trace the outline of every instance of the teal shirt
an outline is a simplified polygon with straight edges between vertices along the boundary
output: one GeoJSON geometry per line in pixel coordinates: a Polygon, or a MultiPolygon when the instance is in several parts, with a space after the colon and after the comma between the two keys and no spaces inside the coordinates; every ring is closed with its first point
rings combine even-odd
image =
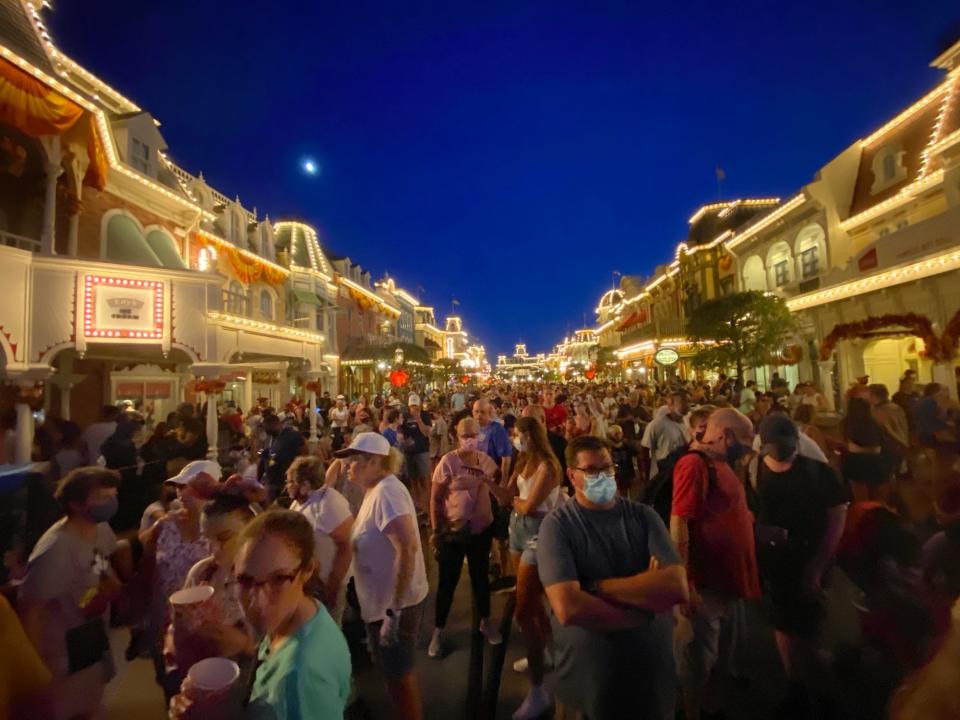
{"type": "Polygon", "coordinates": [[[351,689],[351,663],[349,651],[344,635],[323,606],[319,606],[315,615],[274,652],[270,652],[268,640],[264,640],[259,649],[259,661],[248,706],[248,717],[266,720],[342,720],[351,689]]]}

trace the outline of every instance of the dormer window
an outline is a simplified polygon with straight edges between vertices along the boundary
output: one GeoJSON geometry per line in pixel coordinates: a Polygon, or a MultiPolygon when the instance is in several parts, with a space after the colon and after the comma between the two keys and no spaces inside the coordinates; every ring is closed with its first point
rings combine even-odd
{"type": "Polygon", "coordinates": [[[130,148],[130,165],[141,173],[150,175],[150,147],[145,143],[136,138],[132,138],[130,148]]]}
{"type": "Polygon", "coordinates": [[[905,153],[898,141],[882,146],[873,157],[872,166],[873,181],[870,191],[872,195],[885,190],[901,182],[907,178],[907,169],[903,162],[905,153]]]}

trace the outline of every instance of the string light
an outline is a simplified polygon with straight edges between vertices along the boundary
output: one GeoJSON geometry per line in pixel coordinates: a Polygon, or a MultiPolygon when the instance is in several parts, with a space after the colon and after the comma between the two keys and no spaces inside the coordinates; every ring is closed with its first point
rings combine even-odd
{"type": "Polygon", "coordinates": [[[878,290],[946,272],[960,267],[960,251],[954,251],[870,276],[799,296],[786,300],[787,307],[793,312],[814,307],[837,300],[878,290]]]}
{"type": "Polygon", "coordinates": [[[240,316],[214,311],[208,311],[207,315],[211,319],[243,327],[266,331],[271,333],[312,340],[318,343],[323,342],[325,338],[323,334],[251,319],[240,316]]]}
{"type": "Polygon", "coordinates": [[[931,187],[942,182],[944,178],[944,169],[938,169],[908,185],[891,198],[879,203],[864,211],[840,223],[841,229],[848,231],[891,210],[901,206],[915,198],[918,194],[931,187]]]}

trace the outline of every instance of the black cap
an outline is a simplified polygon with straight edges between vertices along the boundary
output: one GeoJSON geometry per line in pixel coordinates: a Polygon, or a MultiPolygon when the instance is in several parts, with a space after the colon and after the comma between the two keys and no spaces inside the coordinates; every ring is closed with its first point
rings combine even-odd
{"type": "Polygon", "coordinates": [[[760,438],[763,445],[775,444],[781,447],[792,445],[797,448],[799,441],[799,430],[790,418],[784,414],[774,413],[763,418],[760,424],[759,431],[760,438]]]}

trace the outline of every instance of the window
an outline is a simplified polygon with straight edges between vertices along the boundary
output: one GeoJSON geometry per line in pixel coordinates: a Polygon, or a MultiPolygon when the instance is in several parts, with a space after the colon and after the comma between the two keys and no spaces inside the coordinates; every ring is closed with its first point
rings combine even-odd
{"type": "Polygon", "coordinates": [[[801,252],[801,273],[804,280],[814,277],[819,274],[818,251],[818,247],[809,247],[801,252]]]}
{"type": "Polygon", "coordinates": [[[268,290],[265,289],[260,292],[260,313],[262,317],[269,320],[273,320],[273,300],[272,296],[268,290]]]}
{"type": "Polygon", "coordinates": [[[883,170],[883,177],[884,181],[890,181],[895,177],[897,169],[897,159],[896,155],[891,153],[884,156],[882,164],[883,170]]]}
{"type": "Polygon", "coordinates": [[[322,333],[326,331],[325,323],[326,319],[326,309],[317,306],[315,313],[315,327],[317,331],[322,333]]]}
{"type": "Polygon", "coordinates": [[[898,231],[906,228],[909,224],[908,220],[904,219],[901,220],[896,223],[896,230],[898,231]]]}
{"type": "Polygon", "coordinates": [[[789,264],[788,260],[784,259],[777,262],[774,266],[775,283],[777,287],[785,286],[789,281],[789,264]]]}
{"type": "Polygon", "coordinates": [[[734,276],[728,276],[721,279],[720,284],[721,295],[727,295],[731,294],[734,290],[734,276]]]}
{"type": "Polygon", "coordinates": [[[248,315],[247,306],[247,295],[242,285],[236,281],[232,281],[228,289],[226,301],[227,312],[231,314],[244,316],[248,315]]]}
{"type": "Polygon", "coordinates": [[[149,174],[150,162],[150,147],[136,138],[131,138],[130,165],[142,173],[149,174]]]}
{"type": "Polygon", "coordinates": [[[880,229],[878,233],[878,237],[884,237],[890,234],[890,228],[886,226],[885,226],[881,228],[880,229]]]}

